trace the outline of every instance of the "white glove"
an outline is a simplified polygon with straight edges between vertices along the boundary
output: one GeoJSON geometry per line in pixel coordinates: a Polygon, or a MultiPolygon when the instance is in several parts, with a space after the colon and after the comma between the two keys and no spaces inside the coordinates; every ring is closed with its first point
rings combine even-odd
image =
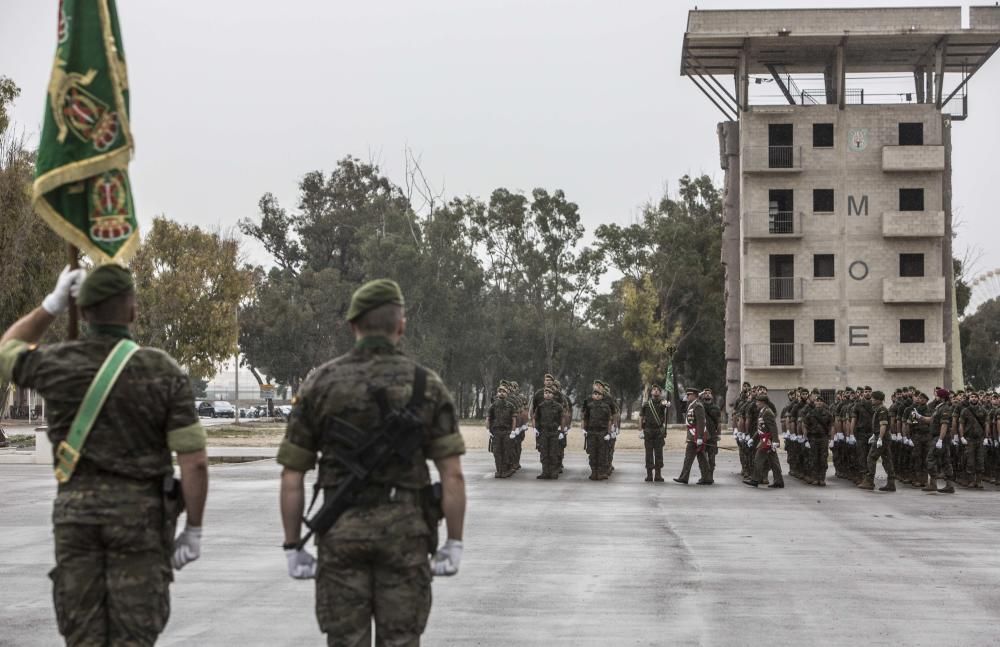
{"type": "Polygon", "coordinates": [[[640,432],[639,437],[640,440],[644,440],[645,436],[644,437],[644,432],[640,432]]]}
{"type": "Polygon", "coordinates": [[[876,448],[882,448],[883,446],[883,441],[881,438],[876,441],[876,448]]]}
{"type": "Polygon", "coordinates": [[[869,444],[872,444],[876,442],[876,436],[874,435],[872,435],[869,440],[869,444]]]}
{"type": "Polygon", "coordinates": [[[311,579],[315,577],[316,569],[316,560],[309,552],[304,549],[286,549],[285,551],[289,576],[294,579],[311,579]]]}
{"type": "Polygon", "coordinates": [[[807,449],[811,448],[811,445],[809,441],[807,439],[804,444],[804,447],[807,449]]]}
{"type": "Polygon", "coordinates": [[[434,576],[453,576],[458,572],[462,557],[463,551],[463,545],[462,541],[449,539],[444,544],[431,559],[431,571],[434,576]]]}
{"type": "Polygon", "coordinates": [[[41,305],[44,310],[54,317],[68,310],[70,295],[74,298],[78,295],[80,287],[86,275],[86,271],[82,269],[71,269],[67,264],[60,274],[55,287],[52,292],[45,297],[41,305]]]}
{"type": "Polygon", "coordinates": [[[936,442],[935,444],[935,448],[938,449],[942,449],[943,447],[943,443],[942,439],[939,438],[936,442]]]}
{"type": "Polygon", "coordinates": [[[959,441],[957,437],[953,437],[952,440],[952,444],[957,446],[959,441]]]}
{"type": "Polygon", "coordinates": [[[696,432],[694,429],[689,429],[689,434],[693,436],[697,433],[696,432]]]}
{"type": "Polygon", "coordinates": [[[915,446],[913,441],[911,438],[907,437],[906,439],[905,437],[905,444],[911,448],[915,446]]]}
{"type": "Polygon", "coordinates": [[[565,438],[565,434],[564,432],[560,432],[558,436],[559,441],[560,440],[564,440],[565,438]]]}
{"type": "Polygon", "coordinates": [[[807,439],[805,435],[799,435],[798,438],[798,442],[802,444],[806,444],[807,443],[807,439]]]}
{"type": "Polygon", "coordinates": [[[516,438],[519,432],[516,428],[509,434],[509,438],[513,440],[514,439],[516,438]]]}
{"type": "Polygon", "coordinates": [[[967,439],[964,437],[963,436],[960,440],[961,444],[963,445],[967,445],[968,443],[967,439]]]}
{"type": "Polygon", "coordinates": [[[702,446],[704,443],[703,439],[699,438],[698,438],[696,442],[697,447],[698,446],[702,446]]]}
{"type": "Polygon", "coordinates": [[[540,433],[538,429],[537,428],[533,428],[534,434],[536,438],[538,437],[540,433]]]}
{"type": "Polygon", "coordinates": [[[171,560],[172,567],[176,570],[180,570],[187,564],[196,560],[200,557],[200,543],[202,528],[197,526],[187,525],[184,530],[175,538],[174,551],[171,560]]]}
{"type": "Polygon", "coordinates": [[[835,441],[831,440],[828,445],[828,448],[832,450],[834,447],[834,442],[835,441]]]}
{"type": "Polygon", "coordinates": [[[845,437],[844,433],[840,432],[839,432],[835,435],[835,439],[842,442],[845,441],[845,437]]]}
{"type": "Polygon", "coordinates": [[[847,445],[854,446],[858,443],[855,436],[850,436],[846,438],[847,445]]]}

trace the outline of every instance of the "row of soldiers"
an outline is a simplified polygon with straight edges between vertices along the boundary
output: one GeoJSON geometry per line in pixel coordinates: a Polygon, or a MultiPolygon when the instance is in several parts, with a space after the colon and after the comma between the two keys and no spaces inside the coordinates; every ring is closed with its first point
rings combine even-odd
{"type": "MultiPolygon", "coordinates": [[[[573,405],[562,390],[558,381],[551,374],[545,374],[542,387],[529,399],[521,391],[517,381],[502,380],[487,414],[486,427],[489,434],[489,448],[495,460],[495,478],[508,478],[520,469],[521,447],[529,429],[533,430],[543,470],[536,478],[546,480],[557,479],[562,472],[568,432],[571,428],[573,405]]],[[[582,414],[585,449],[588,455],[591,471],[590,480],[606,480],[614,470],[613,461],[615,442],[620,430],[620,408],[611,395],[610,385],[598,379],[593,384],[592,393],[578,404],[582,414]]]]}
{"type": "Polygon", "coordinates": [[[914,387],[898,388],[887,403],[885,394],[867,387],[837,391],[830,406],[820,390],[801,387],[788,392],[788,403],[778,415],[765,387],[745,385],[733,410],[734,434],[739,445],[744,481],[754,487],[767,481],[768,472],[774,472],[775,483],[781,483],[781,472],[776,453],[784,439],[790,475],[810,485],[825,486],[828,458],[832,452],[835,477],[850,480],[862,489],[873,490],[877,463],[881,461],[888,478],[881,491],[894,492],[897,480],[930,492],[954,493],[955,474],[959,485],[980,489],[984,479],[996,483],[1000,473],[1000,395],[935,389],[934,401],[914,387]],[[937,480],[944,479],[944,486],[939,488],[937,480]]]}

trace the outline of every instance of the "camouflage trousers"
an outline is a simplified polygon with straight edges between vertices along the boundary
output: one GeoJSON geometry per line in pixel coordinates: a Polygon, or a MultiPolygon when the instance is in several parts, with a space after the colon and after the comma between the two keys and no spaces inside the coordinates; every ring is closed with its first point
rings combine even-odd
{"type": "Polygon", "coordinates": [[[85,647],[153,645],[168,621],[170,611],[169,588],[172,577],[162,524],[143,524],[127,525],[57,523],[54,528],[56,567],[50,572],[58,628],[69,646],[85,647]]]}
{"type": "Polygon", "coordinates": [[[587,430],[587,451],[589,459],[589,465],[593,473],[597,475],[607,475],[610,471],[611,460],[610,451],[610,441],[604,440],[604,436],[608,433],[604,430],[598,431],[591,431],[587,430]]]}
{"type": "Polygon", "coordinates": [[[967,436],[967,443],[964,447],[965,457],[965,469],[967,474],[972,476],[985,474],[985,455],[983,437],[978,438],[967,436]]]}
{"type": "Polygon", "coordinates": [[[752,479],[758,482],[763,482],[767,477],[769,471],[773,472],[774,480],[774,484],[783,484],[783,479],[781,466],[779,457],[776,451],[756,451],[754,454],[754,467],[752,479]]]}
{"type": "Polygon", "coordinates": [[[951,440],[947,436],[943,441],[941,450],[936,448],[937,438],[932,437],[929,451],[927,455],[927,470],[932,478],[943,478],[949,480],[954,480],[954,475],[951,454],[951,440]]]}
{"type": "Polygon", "coordinates": [[[514,465],[516,465],[515,458],[516,441],[509,438],[511,430],[499,429],[493,429],[491,433],[490,445],[495,461],[496,474],[503,476],[513,471],[514,465]]]}
{"type": "Polygon", "coordinates": [[[869,449],[866,472],[869,478],[874,479],[876,475],[877,462],[881,458],[883,467],[889,479],[894,479],[895,477],[892,442],[887,434],[881,447],[878,447],[877,436],[874,436],[876,442],[870,444],[869,449]]]}
{"type": "Polygon", "coordinates": [[[829,454],[829,437],[825,434],[817,434],[813,433],[808,436],[809,448],[803,448],[806,453],[806,458],[805,463],[808,467],[807,475],[812,476],[815,480],[825,482],[826,474],[828,470],[829,454]]]}
{"type": "Polygon", "coordinates": [[[644,437],[645,459],[645,466],[646,470],[663,469],[663,450],[665,443],[665,432],[657,429],[643,431],[644,437]]]}
{"type": "Polygon", "coordinates": [[[911,458],[910,471],[916,484],[925,484],[928,477],[927,464],[928,455],[934,446],[929,433],[923,432],[911,433],[910,437],[914,444],[911,450],[911,458]]]}
{"type": "Polygon", "coordinates": [[[557,429],[553,430],[542,430],[537,438],[542,469],[542,473],[547,476],[557,476],[560,465],[560,455],[561,451],[559,433],[557,429]]]}
{"type": "Polygon", "coordinates": [[[333,540],[334,532],[329,532],[319,543],[316,579],[316,613],[320,628],[327,636],[327,645],[335,647],[366,647],[371,644],[372,619],[375,624],[375,644],[380,647],[416,647],[425,628],[431,607],[431,576],[428,558],[428,544],[426,536],[393,537],[387,532],[376,540],[333,540]]]}

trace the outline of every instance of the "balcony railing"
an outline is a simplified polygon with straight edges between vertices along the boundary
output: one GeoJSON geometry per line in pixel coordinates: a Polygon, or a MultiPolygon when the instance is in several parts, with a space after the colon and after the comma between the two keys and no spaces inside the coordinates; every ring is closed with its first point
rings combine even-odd
{"type": "Polygon", "coordinates": [[[790,278],[745,278],[744,293],[744,303],[752,304],[771,303],[801,303],[803,296],[803,279],[798,277],[790,278]]]}
{"type": "Polygon", "coordinates": [[[801,146],[751,146],[746,149],[743,164],[744,172],[801,172],[801,146]]]}
{"type": "Polygon", "coordinates": [[[752,211],[744,214],[745,229],[744,238],[802,238],[802,213],[792,211],[752,211]]]}
{"type": "Polygon", "coordinates": [[[765,343],[763,344],[745,344],[742,361],[745,368],[752,369],[802,369],[802,344],[792,343],[765,343]]]}

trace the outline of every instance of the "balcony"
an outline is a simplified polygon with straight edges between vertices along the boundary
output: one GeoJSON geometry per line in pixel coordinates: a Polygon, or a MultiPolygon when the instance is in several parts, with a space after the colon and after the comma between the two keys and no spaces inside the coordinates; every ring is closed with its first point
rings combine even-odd
{"type": "Polygon", "coordinates": [[[882,213],[882,227],[883,237],[890,238],[940,238],[944,236],[945,228],[945,213],[941,211],[888,211],[882,213]]]}
{"type": "Polygon", "coordinates": [[[744,214],[744,239],[802,239],[802,213],[793,211],[752,211],[744,214]]]}
{"type": "Polygon", "coordinates": [[[915,146],[882,146],[882,168],[884,172],[939,172],[945,170],[945,159],[944,146],[919,145],[915,146]]]}
{"type": "Polygon", "coordinates": [[[945,343],[907,343],[905,344],[883,344],[883,368],[889,370],[940,369],[945,368],[945,343]]]}
{"type": "Polygon", "coordinates": [[[794,278],[745,278],[743,300],[744,304],[797,304],[803,301],[803,278],[796,277],[794,278]]]}
{"type": "Polygon", "coordinates": [[[883,302],[887,304],[912,304],[943,303],[945,296],[945,277],[901,277],[883,279],[883,302]]]}
{"type": "Polygon", "coordinates": [[[744,151],[742,162],[744,173],[797,173],[802,171],[801,162],[801,146],[749,146],[744,151]]]}
{"type": "Polygon", "coordinates": [[[802,357],[803,344],[789,343],[765,343],[763,344],[745,344],[743,353],[742,362],[744,368],[756,370],[764,369],[791,370],[801,370],[803,366],[802,357]]]}

